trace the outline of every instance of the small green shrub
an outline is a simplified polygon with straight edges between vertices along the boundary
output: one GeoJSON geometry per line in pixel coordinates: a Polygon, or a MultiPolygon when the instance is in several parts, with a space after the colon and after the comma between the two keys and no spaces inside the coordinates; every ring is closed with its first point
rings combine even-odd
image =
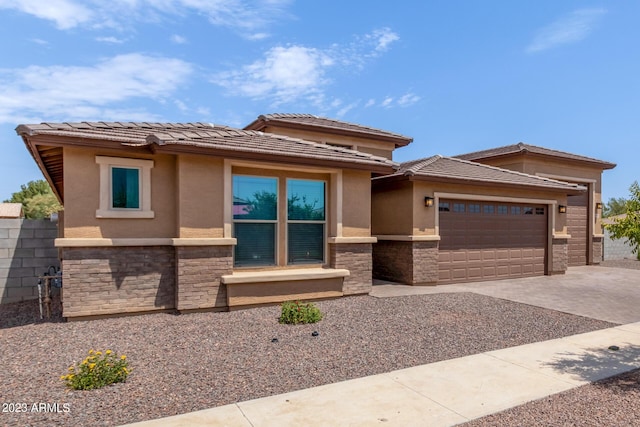
{"type": "Polygon", "coordinates": [[[319,308],[317,308],[313,303],[301,303],[298,301],[290,301],[282,303],[281,307],[281,315],[279,319],[279,322],[284,324],[315,323],[321,320],[323,316],[319,308]]]}
{"type": "Polygon", "coordinates": [[[128,363],[125,355],[119,356],[110,350],[106,350],[104,354],[100,351],[95,351],[92,349],[87,357],[81,362],[68,368],[68,374],[59,377],[65,381],[67,387],[77,390],[89,390],[99,388],[119,382],[125,382],[128,376],[131,371],[128,367],[128,363]]]}

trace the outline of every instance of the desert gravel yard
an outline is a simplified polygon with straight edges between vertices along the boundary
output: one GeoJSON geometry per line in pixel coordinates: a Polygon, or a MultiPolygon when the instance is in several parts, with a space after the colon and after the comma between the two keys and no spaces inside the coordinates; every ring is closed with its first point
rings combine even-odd
{"type": "Polygon", "coordinates": [[[326,317],[318,325],[278,325],[279,306],[266,307],[228,313],[160,314],[65,323],[31,323],[37,314],[34,302],[0,306],[0,359],[2,363],[0,378],[2,403],[47,403],[68,404],[69,411],[61,413],[0,413],[0,425],[74,425],[115,425],[168,416],[285,392],[508,347],[581,333],[613,326],[609,323],[470,293],[411,296],[379,299],[367,296],[352,297],[318,302],[326,317]],[[82,360],[90,349],[110,349],[126,356],[133,371],[127,382],[92,391],[67,391],[59,378],[73,362],[82,360]]]}

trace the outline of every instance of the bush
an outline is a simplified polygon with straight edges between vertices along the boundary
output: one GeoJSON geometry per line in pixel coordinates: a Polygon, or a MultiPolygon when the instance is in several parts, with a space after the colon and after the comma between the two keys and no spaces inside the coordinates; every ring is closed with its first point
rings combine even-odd
{"type": "Polygon", "coordinates": [[[68,368],[68,374],[59,377],[65,381],[67,387],[77,390],[89,390],[99,388],[119,382],[125,382],[127,377],[131,371],[128,367],[128,363],[125,355],[118,356],[110,350],[106,350],[104,354],[100,351],[90,350],[88,356],[81,362],[68,368]]]}
{"type": "Polygon", "coordinates": [[[323,316],[320,310],[313,303],[301,303],[298,301],[289,301],[283,303],[281,306],[281,315],[279,319],[279,322],[284,324],[315,323],[321,320],[323,316]]]}

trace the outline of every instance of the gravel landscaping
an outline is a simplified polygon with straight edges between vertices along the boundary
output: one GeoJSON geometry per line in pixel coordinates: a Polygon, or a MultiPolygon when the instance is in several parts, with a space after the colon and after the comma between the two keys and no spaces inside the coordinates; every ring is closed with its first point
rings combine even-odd
{"type": "Polygon", "coordinates": [[[75,322],[33,322],[37,313],[37,304],[30,302],[0,306],[0,322],[2,403],[49,403],[68,404],[69,411],[61,413],[1,413],[0,425],[75,425],[115,425],[168,416],[339,381],[487,351],[581,333],[613,326],[609,323],[470,293],[413,296],[381,299],[365,296],[318,302],[325,317],[318,325],[278,325],[279,307],[273,306],[226,313],[160,314],[75,322]],[[82,360],[90,349],[112,350],[126,355],[133,371],[127,382],[92,391],[67,391],[59,378],[73,362],[82,360]]]}
{"type": "Polygon", "coordinates": [[[516,407],[503,412],[487,416],[462,425],[466,427],[485,427],[494,426],[509,427],[532,426],[596,426],[625,427],[636,425],[640,425],[640,369],[622,375],[577,388],[516,407]]]}

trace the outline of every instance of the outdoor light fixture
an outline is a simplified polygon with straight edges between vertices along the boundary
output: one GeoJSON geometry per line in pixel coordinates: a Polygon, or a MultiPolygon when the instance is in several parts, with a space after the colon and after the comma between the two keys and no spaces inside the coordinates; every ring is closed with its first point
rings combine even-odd
{"type": "Polygon", "coordinates": [[[603,206],[603,204],[599,202],[597,203],[596,204],[596,210],[602,210],[603,206]]]}
{"type": "Polygon", "coordinates": [[[434,204],[434,198],[430,197],[426,196],[428,197],[425,197],[424,202],[425,207],[432,207],[434,204]]]}
{"type": "Polygon", "coordinates": [[[562,214],[566,213],[567,207],[564,205],[559,205],[559,213],[563,213],[562,214]]]}

